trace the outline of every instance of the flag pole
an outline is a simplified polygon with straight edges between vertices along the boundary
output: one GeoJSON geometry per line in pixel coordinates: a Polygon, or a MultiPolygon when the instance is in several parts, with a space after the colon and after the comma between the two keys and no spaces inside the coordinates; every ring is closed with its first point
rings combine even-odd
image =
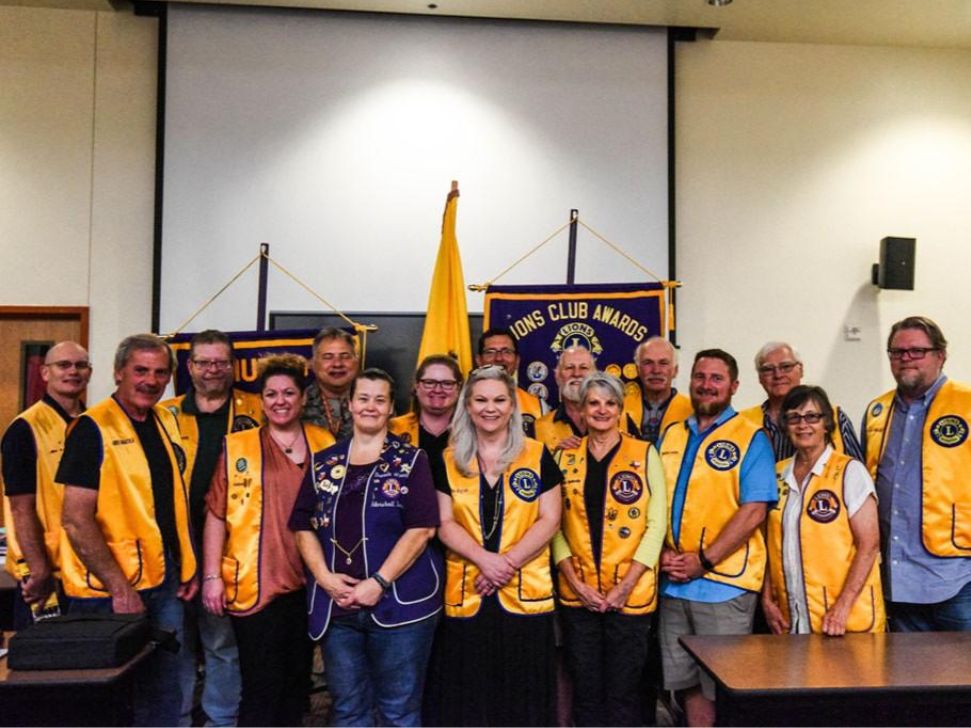
{"type": "Polygon", "coordinates": [[[265,331],[266,311],[268,280],[268,267],[269,247],[269,243],[260,243],[259,277],[258,288],[258,305],[256,331],[261,332],[265,331]]]}
{"type": "Polygon", "coordinates": [[[566,283],[572,286],[575,282],[576,254],[577,246],[578,214],[578,209],[571,209],[570,214],[569,242],[568,253],[567,279],[566,283]]]}

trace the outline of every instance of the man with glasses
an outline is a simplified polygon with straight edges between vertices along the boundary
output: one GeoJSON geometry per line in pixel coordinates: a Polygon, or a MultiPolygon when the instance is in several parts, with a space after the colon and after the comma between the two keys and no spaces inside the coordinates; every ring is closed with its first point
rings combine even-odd
{"type": "MultiPolygon", "coordinates": [[[[511,377],[516,378],[520,361],[517,342],[509,329],[493,327],[483,332],[478,341],[476,363],[478,367],[493,365],[501,366],[511,377]]],[[[535,424],[547,410],[545,402],[518,386],[517,398],[523,422],[523,429],[527,436],[535,438],[535,424]]]]}
{"type": "Polygon", "coordinates": [[[950,380],[941,372],[947,357],[947,342],[938,324],[923,316],[910,316],[892,325],[887,346],[891,372],[898,386],[869,403],[864,418],[865,461],[876,484],[883,555],[883,580],[892,631],[971,631],[971,441],[968,437],[971,418],[971,387],[950,380]]]}
{"type": "Polygon", "coordinates": [[[586,433],[586,427],[581,416],[580,386],[587,375],[597,371],[596,362],[590,350],[581,346],[567,347],[560,353],[554,373],[560,397],[560,405],[554,410],[542,416],[535,424],[536,438],[543,442],[551,452],[579,447],[582,436],[586,433]]]}
{"type": "MultiPolygon", "coordinates": [[[[219,330],[204,330],[191,338],[188,364],[191,386],[185,394],[161,403],[177,417],[186,459],[185,477],[189,485],[189,509],[196,549],[200,548],[206,513],[205,501],[225,436],[229,433],[258,427],[263,416],[260,396],[233,388],[235,353],[229,336],[219,330]]],[[[230,617],[213,615],[202,607],[200,594],[185,606],[185,638],[183,643],[181,672],[183,701],[181,725],[191,725],[199,649],[201,644],[206,676],[201,701],[210,725],[235,725],[240,696],[239,659],[230,617]]]]}
{"type": "Polygon", "coordinates": [[[626,427],[628,434],[656,445],[664,429],[673,422],[686,419],[692,412],[690,399],[673,388],[673,382],[678,373],[677,351],[668,339],[654,335],[637,346],[634,353],[634,359],[638,372],[638,387],[628,392],[624,404],[626,427]]]}
{"type": "Polygon", "coordinates": [[[73,340],[56,343],[47,352],[39,373],[46,386],[43,398],[16,417],[5,432],[1,443],[5,517],[8,546],[6,569],[19,583],[14,619],[14,629],[20,629],[31,624],[31,609],[39,614],[56,613],[55,602],[58,588],[58,544],[61,528],[62,491],[53,482],[62,455],[67,427],[85,408],[82,399],[91,376],[92,370],[87,351],[73,340]]]}
{"type": "Polygon", "coordinates": [[[306,402],[301,419],[328,429],[339,440],[350,437],[353,429],[348,403],[350,387],[360,368],[360,364],[353,335],[341,329],[332,327],[323,329],[314,338],[312,364],[314,380],[306,390],[306,402]]]}
{"type": "MultiPolygon", "coordinates": [[[[768,398],[761,404],[741,411],[740,414],[763,428],[772,443],[775,459],[779,462],[793,456],[795,451],[781,419],[781,407],[786,396],[795,387],[802,383],[803,364],[796,350],[789,343],[772,341],[765,344],[755,356],[755,365],[759,380],[768,398]]],[[[841,408],[834,406],[834,420],[837,426],[833,433],[834,449],[862,461],[863,453],[851,421],[841,408]]]]}

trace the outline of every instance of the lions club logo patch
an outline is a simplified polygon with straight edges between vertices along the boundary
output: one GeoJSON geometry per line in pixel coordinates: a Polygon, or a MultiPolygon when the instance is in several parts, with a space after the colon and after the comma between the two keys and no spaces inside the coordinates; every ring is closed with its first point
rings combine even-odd
{"type": "Polygon", "coordinates": [[[397,498],[401,492],[401,486],[398,480],[394,478],[389,478],[382,484],[381,489],[384,496],[391,499],[397,498]]]}
{"type": "Polygon", "coordinates": [[[840,512],[841,507],[840,502],[836,495],[830,490],[820,490],[813,495],[807,506],[807,515],[813,520],[819,523],[827,523],[831,522],[837,518],[840,512]]]}
{"type": "Polygon", "coordinates": [[[953,415],[946,415],[939,418],[931,425],[930,432],[932,440],[937,444],[943,447],[950,448],[956,447],[964,443],[967,438],[969,430],[967,422],[959,416],[953,415]]]}
{"type": "Polygon", "coordinates": [[[628,471],[622,471],[613,476],[609,486],[612,497],[619,502],[626,505],[633,503],[639,499],[643,491],[643,485],[639,476],[635,473],[628,471]]]}
{"type": "Polygon", "coordinates": [[[739,461],[739,449],[737,445],[730,441],[726,440],[719,440],[710,444],[705,452],[705,458],[707,463],[713,468],[720,471],[726,471],[731,469],[737,465],[739,461]]]}
{"type": "Polygon", "coordinates": [[[512,474],[509,481],[510,487],[514,494],[522,500],[529,502],[535,501],[539,494],[539,481],[536,473],[528,469],[523,468],[516,471],[512,474]]]}

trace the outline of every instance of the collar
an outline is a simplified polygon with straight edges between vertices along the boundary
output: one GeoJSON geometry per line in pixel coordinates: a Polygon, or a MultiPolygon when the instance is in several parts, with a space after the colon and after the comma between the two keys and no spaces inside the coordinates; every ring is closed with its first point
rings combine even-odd
{"type": "Polygon", "coordinates": [[[648,409],[666,409],[670,403],[677,394],[677,389],[672,386],[669,396],[662,402],[657,405],[650,404],[644,396],[643,387],[641,385],[642,401],[643,406],[648,409]]]}
{"type": "MultiPolygon", "coordinates": [[[[52,397],[46,393],[42,396],[42,401],[53,409],[66,423],[70,424],[75,418],[64,410],[62,406],[52,397]]],[[[80,401],[82,413],[85,408],[86,409],[83,401],[80,401]]]]}
{"type": "MultiPolygon", "coordinates": [[[[730,403],[716,418],[714,422],[705,432],[710,432],[723,424],[728,420],[735,416],[736,412],[730,403]]],[[[695,435],[701,434],[698,430],[696,415],[692,412],[685,422],[685,426],[695,435]]]]}
{"type": "Polygon", "coordinates": [[[182,411],[187,414],[195,416],[204,415],[221,415],[228,412],[235,394],[235,390],[231,388],[225,402],[215,411],[204,413],[199,410],[195,399],[194,390],[190,385],[183,400],[182,407],[182,411]]]}
{"type": "MultiPolygon", "coordinates": [[[[814,463],[810,471],[811,475],[817,477],[821,476],[829,460],[835,451],[832,446],[827,444],[824,450],[814,463]]],[[[795,455],[788,462],[782,473],[782,477],[789,486],[797,491],[801,489],[801,484],[796,481],[794,474],[795,460],[795,455]]]]}
{"type": "Polygon", "coordinates": [[[901,408],[906,411],[909,406],[916,405],[927,408],[947,379],[947,377],[942,372],[929,389],[919,398],[908,405],[901,397],[898,390],[895,394],[895,407],[901,408]]]}

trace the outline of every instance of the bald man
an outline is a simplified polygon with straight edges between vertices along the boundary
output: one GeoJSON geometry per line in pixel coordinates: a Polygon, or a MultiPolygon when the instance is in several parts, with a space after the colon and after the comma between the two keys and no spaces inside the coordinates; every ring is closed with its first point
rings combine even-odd
{"type": "Polygon", "coordinates": [[[5,515],[8,538],[7,570],[20,582],[20,599],[15,612],[15,628],[20,629],[31,622],[29,606],[41,610],[56,589],[57,549],[61,525],[62,490],[54,485],[54,477],[63,452],[66,428],[84,409],[83,396],[91,376],[91,365],[87,351],[77,342],[63,341],[48,349],[40,374],[45,384],[45,393],[42,399],[17,416],[6,430],[1,443],[5,515]]]}

